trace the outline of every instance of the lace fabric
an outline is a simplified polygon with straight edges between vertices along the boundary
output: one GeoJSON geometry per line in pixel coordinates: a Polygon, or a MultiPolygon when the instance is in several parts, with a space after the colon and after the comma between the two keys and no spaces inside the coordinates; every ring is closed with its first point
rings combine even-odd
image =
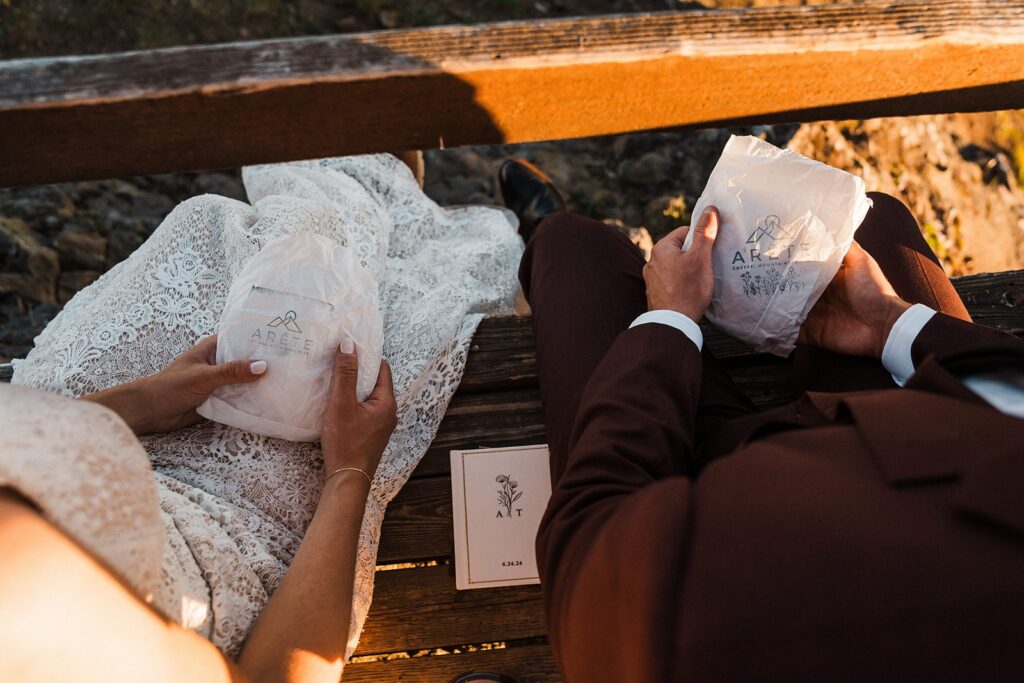
{"type": "MultiPolygon", "coordinates": [[[[471,338],[483,315],[512,313],[522,243],[503,211],[485,207],[440,208],[423,194],[408,168],[392,156],[376,155],[253,167],[242,172],[250,204],[208,194],[178,205],[142,247],[72,299],[36,340],[32,353],[16,365],[13,382],[75,397],[155,373],[201,338],[215,332],[229,286],[246,262],[268,241],[280,235],[309,230],[354,248],[379,283],[385,337],[384,356],[392,365],[400,420],[374,480],[360,535],[349,654],[354,648],[370,605],[377,547],[384,510],[428,448],[462,375],[471,338]]],[[[111,519],[102,538],[116,540],[136,528],[146,528],[147,549],[158,545],[159,580],[140,576],[132,585],[170,617],[208,637],[229,656],[236,656],[258,613],[283,576],[313,515],[321,487],[322,461],[318,445],[275,440],[206,421],[185,430],[139,438],[153,471],[139,467],[117,470],[117,487],[155,489],[155,499],[139,505],[132,520],[111,519]]],[[[103,515],[112,498],[89,467],[55,469],[49,483],[36,485],[29,493],[56,523],[76,535],[62,520],[103,515]]],[[[0,458],[0,480],[23,489],[28,456],[0,458]]],[[[51,444],[52,457],[89,462],[91,449],[51,444]]],[[[139,444],[120,433],[123,447],[101,456],[129,460],[139,444]]],[[[66,406],[58,416],[55,406],[46,419],[82,426],[76,410],[66,406]]],[[[103,558],[105,541],[84,544],[103,558]]],[[[127,560],[118,556],[108,562],[118,571],[127,560]]]]}

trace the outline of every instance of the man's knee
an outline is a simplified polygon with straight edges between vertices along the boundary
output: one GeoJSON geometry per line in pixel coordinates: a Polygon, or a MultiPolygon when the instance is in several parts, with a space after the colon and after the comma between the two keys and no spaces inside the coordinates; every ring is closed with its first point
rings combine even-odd
{"type": "Polygon", "coordinates": [[[884,213],[891,212],[895,212],[907,215],[912,215],[908,207],[898,198],[892,195],[878,191],[867,192],[867,196],[872,200],[873,206],[873,210],[877,210],[884,213]]]}
{"type": "Polygon", "coordinates": [[[873,204],[862,224],[856,232],[856,238],[861,245],[871,251],[870,245],[877,247],[891,243],[905,241],[908,236],[900,233],[915,233],[919,232],[916,220],[906,205],[898,198],[883,192],[867,192],[873,204]]]}
{"type": "Polygon", "coordinates": [[[625,247],[635,249],[631,243],[614,228],[602,222],[567,211],[559,211],[544,218],[537,227],[527,246],[520,268],[520,282],[529,301],[533,274],[538,268],[542,272],[553,267],[564,275],[570,275],[577,264],[589,262],[584,256],[588,254],[602,262],[606,261],[609,253],[617,253],[625,247]]]}
{"type": "Polygon", "coordinates": [[[531,240],[535,249],[539,245],[546,245],[550,243],[561,243],[574,241],[580,234],[594,229],[594,225],[603,226],[601,222],[567,211],[559,211],[545,217],[538,225],[531,240]]]}

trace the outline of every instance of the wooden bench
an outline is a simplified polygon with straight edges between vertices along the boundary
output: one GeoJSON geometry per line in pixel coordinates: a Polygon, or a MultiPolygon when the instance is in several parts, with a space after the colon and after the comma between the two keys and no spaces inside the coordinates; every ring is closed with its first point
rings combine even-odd
{"type": "MultiPolygon", "coordinates": [[[[200,170],[344,154],[590,136],[669,127],[698,127],[1024,108],[1024,8],[1013,0],[907,0],[896,2],[576,18],[186,47],[108,55],[0,61],[0,187],[151,173],[200,170]]],[[[346,681],[444,681],[463,670],[497,669],[527,682],[559,680],[544,628],[540,590],[537,586],[456,592],[452,572],[452,527],[448,453],[451,449],[544,442],[530,319],[485,319],[474,340],[465,375],[432,447],[385,515],[373,607],[346,681]]],[[[750,353],[746,347],[708,328],[706,342],[759,407],[769,407],[789,400],[787,361],[750,353]]],[[[961,278],[955,283],[977,321],[1024,336],[1024,271],[961,278]]],[[[0,380],[9,381],[10,366],[0,366],[0,380]]]]}

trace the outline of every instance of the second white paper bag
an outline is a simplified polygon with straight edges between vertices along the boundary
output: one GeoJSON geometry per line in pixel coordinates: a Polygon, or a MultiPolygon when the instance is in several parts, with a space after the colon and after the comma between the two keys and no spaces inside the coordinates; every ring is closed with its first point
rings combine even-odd
{"type": "MultiPolygon", "coordinates": [[[[756,350],[786,356],[793,350],[801,324],[838,270],[871,204],[860,178],[750,136],[733,136],[725,147],[692,214],[695,223],[707,207],[714,204],[720,211],[720,226],[713,252],[714,296],[705,317],[731,335],[754,346],[756,350]]],[[[683,247],[689,249],[692,231],[683,247]]]]}

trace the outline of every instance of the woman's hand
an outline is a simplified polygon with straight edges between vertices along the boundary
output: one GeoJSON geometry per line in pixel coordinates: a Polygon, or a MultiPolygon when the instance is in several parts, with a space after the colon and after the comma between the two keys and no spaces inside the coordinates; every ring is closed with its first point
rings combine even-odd
{"type": "Polygon", "coordinates": [[[216,389],[225,385],[251,382],[260,378],[268,369],[265,361],[238,360],[216,365],[217,336],[213,335],[202,340],[182,354],[160,372],[149,377],[83,397],[102,404],[118,413],[137,434],[171,431],[194,424],[201,419],[195,410],[216,389]]]}
{"type": "Polygon", "coordinates": [[[843,354],[880,358],[889,334],[895,322],[911,305],[898,297],[877,263],[859,244],[854,241],[837,273],[809,314],[800,331],[799,341],[843,354]]]}
{"type": "Polygon", "coordinates": [[[390,368],[386,361],[382,361],[375,388],[364,402],[359,402],[356,396],[358,370],[357,353],[352,340],[345,339],[336,355],[321,439],[326,476],[344,467],[358,468],[372,478],[397,423],[397,410],[390,368]]]}

